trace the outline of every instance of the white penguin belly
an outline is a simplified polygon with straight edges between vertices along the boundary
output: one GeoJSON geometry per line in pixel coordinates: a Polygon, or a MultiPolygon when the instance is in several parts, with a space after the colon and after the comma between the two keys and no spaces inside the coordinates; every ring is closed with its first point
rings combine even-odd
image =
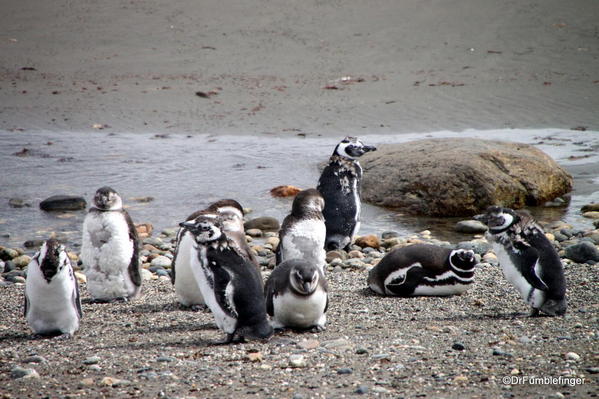
{"type": "Polygon", "coordinates": [[[432,296],[441,296],[456,295],[461,294],[470,288],[471,284],[465,284],[455,283],[457,284],[445,285],[436,285],[434,286],[420,285],[415,288],[413,295],[432,296]]]}
{"type": "Polygon", "coordinates": [[[73,334],[79,327],[79,317],[76,305],[73,299],[75,296],[75,283],[70,278],[70,270],[66,267],[53,277],[50,283],[47,283],[37,264],[33,268],[31,264],[28,270],[28,277],[26,281],[26,293],[29,303],[26,318],[32,330],[38,334],[45,334],[57,331],[67,334],[73,334]]]}
{"type": "Polygon", "coordinates": [[[326,236],[326,228],[323,221],[314,219],[308,219],[300,221],[292,226],[286,233],[283,238],[281,256],[282,254],[282,261],[293,259],[302,259],[320,267],[324,273],[326,253],[324,247],[326,236]]]}
{"type": "Polygon", "coordinates": [[[136,294],[137,288],[130,279],[128,268],[133,254],[133,242],[129,237],[129,230],[126,220],[120,212],[104,212],[102,213],[89,213],[86,217],[84,223],[81,256],[87,278],[87,288],[93,298],[98,299],[112,299],[130,296],[136,294]]]}
{"type": "Polygon", "coordinates": [[[194,247],[195,243],[193,236],[190,232],[185,232],[182,236],[178,245],[177,255],[175,259],[175,291],[180,303],[186,306],[199,305],[203,305],[205,302],[200,290],[199,285],[191,268],[191,256],[197,257],[197,252],[194,247]]]}
{"type": "Polygon", "coordinates": [[[309,328],[317,325],[323,327],[326,322],[326,315],[324,311],[326,307],[327,299],[327,295],[325,291],[319,288],[311,295],[307,297],[298,296],[290,292],[273,297],[273,328],[280,328],[286,327],[297,328],[309,328]]]}
{"type": "MultiPolygon", "coordinates": [[[[192,248],[191,265],[191,270],[194,275],[203,298],[206,304],[213,314],[217,327],[226,333],[231,334],[235,332],[237,324],[237,319],[231,316],[224,311],[219,304],[216,298],[215,292],[213,287],[211,287],[208,281],[209,277],[213,282],[213,276],[211,272],[208,268],[204,268],[200,259],[206,260],[206,247],[200,246],[198,250],[192,248]]],[[[226,287],[225,292],[231,291],[231,288],[226,287]]]]}
{"type": "Polygon", "coordinates": [[[515,287],[525,301],[527,303],[537,309],[544,301],[546,295],[541,291],[533,288],[523,276],[511,260],[509,255],[503,246],[498,243],[493,243],[493,249],[496,254],[504,275],[506,279],[515,287]],[[532,289],[534,292],[530,293],[532,289]]]}

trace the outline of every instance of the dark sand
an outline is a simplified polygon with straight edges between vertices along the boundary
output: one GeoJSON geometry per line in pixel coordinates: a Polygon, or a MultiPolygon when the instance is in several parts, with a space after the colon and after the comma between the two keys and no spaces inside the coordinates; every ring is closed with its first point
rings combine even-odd
{"type": "Polygon", "coordinates": [[[0,129],[88,131],[94,124],[109,125],[113,131],[256,134],[356,134],[499,128],[569,128],[581,126],[599,131],[599,5],[595,0],[497,1],[490,0],[442,1],[311,1],[307,2],[254,0],[233,2],[184,0],[175,2],[126,0],[86,1],[41,1],[5,0],[0,15],[0,129]],[[195,92],[219,92],[207,98],[196,97],[195,92]],[[347,85],[337,80],[348,75],[353,80],[347,85]],[[339,89],[324,89],[328,84],[339,89]]]}

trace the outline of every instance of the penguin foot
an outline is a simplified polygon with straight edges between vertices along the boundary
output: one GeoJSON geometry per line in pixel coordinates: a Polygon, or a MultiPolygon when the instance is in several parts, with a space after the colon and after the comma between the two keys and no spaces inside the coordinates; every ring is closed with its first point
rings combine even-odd
{"type": "Polygon", "coordinates": [[[216,346],[225,345],[235,344],[244,343],[245,341],[243,337],[239,337],[236,341],[235,339],[235,335],[234,333],[232,334],[227,334],[225,338],[223,340],[215,341],[212,345],[216,346]]]}
{"type": "Polygon", "coordinates": [[[530,313],[529,316],[530,317],[539,317],[540,315],[539,309],[533,308],[532,308],[530,313]]]}
{"type": "Polygon", "coordinates": [[[323,326],[319,325],[314,325],[309,331],[313,333],[318,333],[323,332],[327,329],[326,328],[323,324],[323,326]]]}
{"type": "Polygon", "coordinates": [[[72,334],[68,333],[63,333],[65,334],[58,335],[53,338],[53,339],[58,340],[67,340],[72,338],[73,336],[72,334]]]}
{"type": "Polygon", "coordinates": [[[196,304],[189,306],[189,309],[194,312],[198,312],[207,310],[207,306],[204,304],[196,304]]]}

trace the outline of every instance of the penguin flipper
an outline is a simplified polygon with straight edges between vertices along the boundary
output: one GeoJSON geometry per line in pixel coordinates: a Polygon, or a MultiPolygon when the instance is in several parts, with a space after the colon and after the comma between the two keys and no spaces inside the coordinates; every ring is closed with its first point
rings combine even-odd
{"type": "Polygon", "coordinates": [[[73,271],[71,271],[71,276],[74,282],[75,287],[72,300],[73,300],[73,304],[77,310],[78,315],[80,320],[83,316],[82,312],[80,295],[79,286],[78,282],[75,276],[73,271]]]}
{"type": "Polygon", "coordinates": [[[539,254],[536,249],[523,243],[516,242],[514,246],[519,252],[519,262],[515,263],[522,275],[531,286],[542,291],[549,291],[547,286],[536,273],[535,267],[539,259],[539,254]]]}
{"type": "Polygon", "coordinates": [[[27,294],[25,294],[24,297],[24,316],[27,317],[27,315],[29,307],[29,300],[27,294]]]}
{"type": "Polygon", "coordinates": [[[265,292],[266,308],[267,314],[272,317],[274,316],[274,309],[273,298],[276,294],[270,285],[265,286],[265,292]]]}
{"type": "Polygon", "coordinates": [[[137,231],[133,222],[129,214],[123,209],[123,215],[127,223],[129,230],[129,238],[133,246],[133,252],[130,263],[128,269],[129,276],[131,280],[135,286],[140,287],[142,282],[139,264],[139,239],[137,231]]]}
{"type": "Polygon", "coordinates": [[[426,274],[426,270],[419,266],[416,266],[409,269],[402,278],[398,278],[393,280],[385,285],[385,289],[390,292],[394,295],[401,296],[411,296],[416,288],[422,281],[426,274]]]}
{"type": "Polygon", "coordinates": [[[210,268],[213,273],[215,298],[217,302],[224,312],[230,316],[237,318],[237,314],[233,300],[228,293],[227,289],[231,281],[231,277],[229,273],[225,268],[217,266],[215,262],[209,258],[208,261],[210,268]]]}

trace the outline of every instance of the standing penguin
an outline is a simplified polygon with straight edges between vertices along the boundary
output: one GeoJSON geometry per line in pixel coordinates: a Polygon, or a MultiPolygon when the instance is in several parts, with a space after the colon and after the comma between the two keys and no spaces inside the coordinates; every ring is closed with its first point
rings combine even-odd
{"type": "Polygon", "coordinates": [[[526,211],[516,212],[509,208],[504,208],[497,206],[492,206],[487,209],[486,213],[475,217],[489,227],[487,235],[492,244],[506,279],[515,286],[526,303],[532,307],[531,316],[539,315],[539,310],[551,316],[560,316],[566,314],[567,304],[565,295],[566,291],[566,283],[562,263],[555,249],[545,235],[543,230],[526,211]]]}
{"type": "Polygon", "coordinates": [[[201,215],[193,220],[181,223],[180,226],[191,232],[195,241],[196,256],[191,257],[191,268],[205,302],[214,315],[217,326],[227,334],[225,343],[233,342],[236,336],[243,340],[244,338],[266,340],[272,335],[273,330],[267,319],[262,284],[262,278],[255,266],[239,253],[234,243],[226,237],[220,218],[206,217],[201,215]]]}
{"type": "MultiPolygon", "coordinates": [[[[171,270],[171,279],[180,303],[193,309],[203,306],[205,303],[191,269],[191,257],[195,256],[195,240],[193,234],[185,228],[181,227],[178,232],[171,270]]],[[[223,226],[223,230],[242,255],[260,270],[257,260],[248,247],[245,237],[243,219],[243,209],[239,202],[232,199],[223,199],[212,204],[204,210],[196,211],[187,217],[185,221],[191,221],[200,216],[216,218],[220,216],[223,226]]]]}
{"type": "Polygon", "coordinates": [[[473,251],[461,249],[450,249],[428,244],[417,244],[396,249],[390,252],[368,273],[368,285],[372,290],[381,295],[414,296],[422,295],[427,296],[442,296],[460,294],[466,291],[472,283],[476,262],[473,251]]]}
{"type": "Polygon", "coordinates": [[[336,147],[320,177],[317,188],[325,200],[325,207],[323,213],[326,225],[326,241],[325,246],[326,250],[348,249],[360,225],[361,199],[361,187],[362,169],[357,159],[367,152],[376,150],[375,146],[367,146],[355,137],[345,137],[336,147]]]}
{"type": "Polygon", "coordinates": [[[316,265],[324,272],[326,254],[324,248],[326,233],[326,229],[322,211],[325,207],[325,203],[320,193],[315,189],[308,189],[302,191],[297,194],[293,201],[291,214],[285,217],[280,230],[279,235],[280,242],[276,251],[276,258],[277,264],[290,259],[302,259],[310,264],[316,265]]]}
{"type": "Polygon", "coordinates": [[[97,190],[93,200],[93,204],[84,220],[81,253],[81,258],[87,278],[87,288],[94,301],[103,302],[119,299],[132,300],[140,293],[141,279],[139,257],[139,241],[136,229],[128,213],[123,208],[122,199],[116,191],[109,187],[103,187],[97,190]]]}
{"type": "Polygon", "coordinates": [[[72,266],[64,247],[54,239],[49,239],[42,246],[39,252],[34,255],[27,268],[27,276],[25,288],[25,300],[24,315],[29,325],[35,334],[44,335],[61,334],[67,337],[71,336],[78,330],[82,312],[78,284],[73,271],[72,266]]]}
{"type": "Polygon", "coordinates": [[[328,286],[320,267],[301,259],[290,259],[278,265],[270,275],[265,285],[265,292],[267,313],[271,316],[271,323],[275,329],[289,328],[304,329],[312,329],[316,332],[324,331],[326,322],[326,313],[328,306],[328,286]]]}

